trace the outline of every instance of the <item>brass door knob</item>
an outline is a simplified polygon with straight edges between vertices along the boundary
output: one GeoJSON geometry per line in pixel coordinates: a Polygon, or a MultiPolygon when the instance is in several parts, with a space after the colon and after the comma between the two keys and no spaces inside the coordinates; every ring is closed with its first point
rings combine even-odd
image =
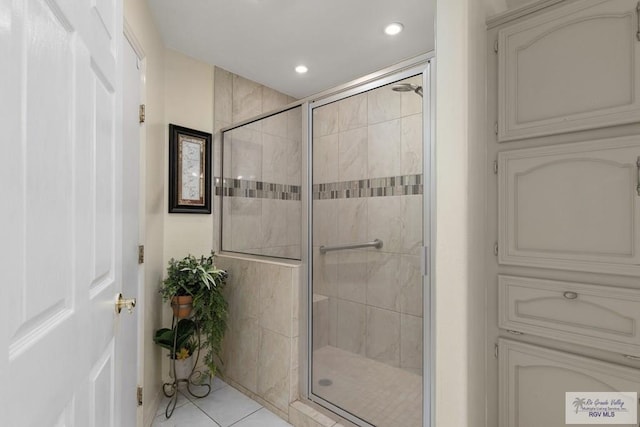
{"type": "Polygon", "coordinates": [[[115,306],[115,310],[117,314],[121,314],[122,308],[126,308],[131,315],[136,305],[136,298],[126,299],[124,298],[122,293],[118,293],[116,296],[115,306]]]}

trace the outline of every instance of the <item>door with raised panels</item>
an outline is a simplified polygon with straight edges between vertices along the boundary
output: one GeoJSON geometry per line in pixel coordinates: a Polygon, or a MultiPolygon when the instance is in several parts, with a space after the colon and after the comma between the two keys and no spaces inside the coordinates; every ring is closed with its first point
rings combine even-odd
{"type": "MultiPolygon", "coordinates": [[[[610,392],[619,391],[640,393],[640,371],[626,367],[593,359],[504,339],[499,339],[500,370],[499,374],[500,394],[499,423],[500,427],[565,427],[565,392],[610,392]]],[[[636,425],[618,424],[632,427],[636,425]]]]}
{"type": "Polygon", "coordinates": [[[521,266],[633,275],[640,273],[640,200],[639,178],[640,142],[634,136],[501,152],[498,156],[498,178],[500,263],[521,266]]]}
{"type": "Polygon", "coordinates": [[[135,390],[128,396],[116,394],[119,378],[116,368],[118,332],[136,330],[136,325],[125,323],[128,319],[115,313],[114,300],[121,287],[122,206],[121,99],[122,4],[120,0],[73,1],[69,0],[40,0],[18,1],[0,0],[0,52],[3,58],[0,70],[0,117],[3,133],[0,179],[3,203],[0,212],[0,263],[3,309],[0,319],[0,357],[2,425],[15,426],[134,426],[135,420],[122,422],[119,417],[120,399],[135,399],[135,390]]]}
{"type": "Polygon", "coordinates": [[[498,141],[504,141],[637,122],[640,118],[640,38],[638,24],[637,0],[582,0],[547,12],[501,29],[498,34],[499,77],[498,120],[498,141]]]}

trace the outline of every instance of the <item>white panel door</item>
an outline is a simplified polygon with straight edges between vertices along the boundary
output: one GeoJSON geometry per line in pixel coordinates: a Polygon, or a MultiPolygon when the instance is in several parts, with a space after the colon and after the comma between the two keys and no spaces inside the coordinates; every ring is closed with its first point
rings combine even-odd
{"type": "Polygon", "coordinates": [[[498,156],[499,240],[499,260],[501,264],[632,275],[640,273],[640,207],[638,160],[640,155],[640,138],[633,136],[586,142],[501,152],[498,156]]]}
{"type": "Polygon", "coordinates": [[[638,29],[637,0],[582,0],[559,8],[501,29],[498,36],[499,48],[499,96],[498,141],[505,141],[640,121],[640,41],[637,36],[638,29]]]}
{"type": "Polygon", "coordinates": [[[136,327],[117,323],[128,320],[114,313],[114,296],[121,288],[122,219],[121,190],[121,69],[122,0],[0,0],[0,118],[3,132],[0,177],[3,204],[0,210],[0,263],[3,309],[0,319],[0,366],[2,377],[2,424],[9,426],[119,426],[116,399],[116,331],[136,327]]]}

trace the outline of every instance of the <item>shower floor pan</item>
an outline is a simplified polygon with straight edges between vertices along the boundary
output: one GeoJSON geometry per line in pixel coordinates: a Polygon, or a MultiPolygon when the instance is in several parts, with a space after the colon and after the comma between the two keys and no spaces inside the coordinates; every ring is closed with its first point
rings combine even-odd
{"type": "Polygon", "coordinates": [[[422,376],[399,368],[394,367],[330,346],[326,346],[313,351],[314,368],[313,373],[313,393],[318,396],[378,427],[422,427],[422,376]]]}

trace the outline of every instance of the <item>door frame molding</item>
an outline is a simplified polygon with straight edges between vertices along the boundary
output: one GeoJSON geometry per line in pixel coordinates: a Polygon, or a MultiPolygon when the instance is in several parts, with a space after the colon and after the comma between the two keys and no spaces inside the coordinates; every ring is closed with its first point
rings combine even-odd
{"type": "MultiPolygon", "coordinates": [[[[137,385],[144,388],[145,352],[145,324],[144,315],[146,302],[144,293],[145,273],[145,264],[141,263],[138,269],[138,278],[137,309],[138,313],[136,358],[137,362],[137,385]]],[[[145,204],[146,199],[145,176],[145,169],[146,150],[145,143],[147,136],[146,126],[141,125],[139,135],[139,183],[138,226],[138,243],[143,246],[146,239],[145,204]]],[[[123,17],[123,35],[137,56],[139,69],[140,83],[140,104],[146,104],[146,95],[147,57],[142,45],[128,21],[123,17]]],[[[153,417],[159,404],[159,392],[148,405],[138,406],[136,425],[140,426],[144,425],[145,415],[153,417]]]]}

